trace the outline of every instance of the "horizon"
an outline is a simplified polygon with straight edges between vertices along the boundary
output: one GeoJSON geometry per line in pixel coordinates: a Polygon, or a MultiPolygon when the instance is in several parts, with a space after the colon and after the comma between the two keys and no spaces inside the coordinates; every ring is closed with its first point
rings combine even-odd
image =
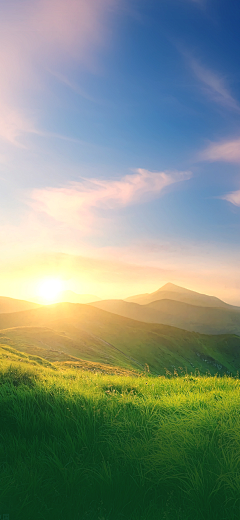
{"type": "Polygon", "coordinates": [[[72,290],[78,294],[95,294],[103,299],[152,292],[169,280],[174,284],[217,297],[234,305],[240,305],[240,184],[239,180],[240,150],[239,118],[240,114],[239,30],[239,12],[222,0],[168,0],[147,2],[139,0],[44,0],[1,2],[0,35],[2,68],[0,86],[0,235],[1,247],[0,270],[0,295],[35,301],[45,280],[54,280],[66,290],[72,290]]]}
{"type": "MultiPolygon", "coordinates": [[[[66,297],[66,293],[70,293],[74,296],[81,297],[83,298],[87,296],[90,301],[75,302],[71,302],[78,304],[78,303],[85,304],[92,303],[96,301],[113,300],[120,300],[124,301],[131,297],[143,295],[153,294],[163,289],[167,286],[172,286],[178,289],[183,289],[198,294],[207,296],[212,297],[217,297],[213,294],[208,294],[196,291],[187,287],[183,287],[178,285],[171,282],[167,282],[162,285],[156,289],[150,292],[133,294],[132,293],[126,296],[121,298],[111,297],[107,298],[103,298],[96,294],[81,293],[77,293],[70,289],[57,290],[56,293],[52,288],[52,281],[54,284],[59,280],[54,279],[48,280],[46,279],[42,281],[43,283],[43,290],[38,293],[34,299],[25,300],[34,303],[39,304],[44,306],[53,305],[60,303],[68,303],[68,300],[63,298],[66,297]],[[50,290],[46,285],[50,280],[50,290]],[[92,299],[92,300],[89,299],[91,296],[98,299],[96,300],[92,299]],[[45,293],[44,290],[44,285],[45,287],[45,293]]],[[[229,305],[234,305],[229,302],[225,301],[220,298],[220,300],[229,305]]],[[[9,298],[9,296],[7,295],[0,295],[0,298],[4,297],[9,298]]],[[[15,299],[23,300],[22,298],[14,298],[10,297],[10,298],[15,299]]]]}

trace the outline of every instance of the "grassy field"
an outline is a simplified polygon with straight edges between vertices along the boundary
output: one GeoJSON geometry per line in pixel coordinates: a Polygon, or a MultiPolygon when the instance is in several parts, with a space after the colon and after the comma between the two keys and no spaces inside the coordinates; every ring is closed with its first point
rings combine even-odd
{"type": "Polygon", "coordinates": [[[92,363],[70,369],[67,363],[54,364],[35,356],[29,357],[7,346],[0,349],[0,465],[0,514],[8,513],[11,520],[121,520],[188,520],[231,520],[240,518],[240,382],[238,378],[198,377],[191,375],[156,377],[126,370],[92,363]]]}

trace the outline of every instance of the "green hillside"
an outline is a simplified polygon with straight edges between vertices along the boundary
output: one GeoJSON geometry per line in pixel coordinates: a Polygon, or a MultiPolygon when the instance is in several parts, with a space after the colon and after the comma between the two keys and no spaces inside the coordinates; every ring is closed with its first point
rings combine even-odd
{"type": "Polygon", "coordinates": [[[93,303],[92,305],[107,311],[115,313],[119,315],[149,323],[159,323],[176,327],[191,331],[207,334],[240,334],[240,312],[233,307],[205,307],[192,305],[178,301],[161,299],[162,300],[152,302],[146,305],[129,302],[122,300],[107,300],[93,303]]]}
{"type": "Polygon", "coordinates": [[[74,369],[67,368],[67,362],[50,363],[40,357],[23,354],[3,344],[0,348],[0,399],[1,421],[0,452],[1,467],[0,516],[9,515],[9,520],[123,520],[238,520],[240,507],[239,478],[240,382],[236,377],[157,377],[124,371],[112,366],[103,374],[100,365],[88,362],[76,364],[74,369]]]}
{"type": "Polygon", "coordinates": [[[23,312],[0,315],[0,340],[2,344],[7,344],[20,350],[27,352],[26,348],[41,349],[41,355],[50,360],[49,351],[54,359],[67,360],[71,357],[95,362],[104,363],[130,369],[144,370],[146,363],[149,367],[151,372],[157,374],[164,374],[166,369],[172,372],[179,367],[190,372],[198,368],[204,375],[208,370],[213,374],[236,373],[240,368],[240,338],[235,335],[210,336],[186,331],[164,325],[144,323],[119,316],[88,305],[61,303],[23,312]]]}

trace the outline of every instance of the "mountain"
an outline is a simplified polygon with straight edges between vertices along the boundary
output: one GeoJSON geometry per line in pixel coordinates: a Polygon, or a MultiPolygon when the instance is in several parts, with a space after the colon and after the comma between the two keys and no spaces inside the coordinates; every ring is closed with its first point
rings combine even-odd
{"type": "Polygon", "coordinates": [[[189,372],[194,371],[197,367],[203,374],[208,370],[213,374],[217,372],[221,374],[230,373],[236,374],[240,367],[240,337],[233,335],[211,336],[195,333],[164,325],[145,323],[133,320],[104,311],[93,306],[67,303],[60,303],[26,311],[0,315],[0,344],[10,346],[20,351],[27,352],[51,360],[67,360],[75,358],[143,371],[146,363],[150,368],[151,373],[164,374],[166,369],[173,372],[175,368],[181,367],[189,372]]]}
{"type": "Polygon", "coordinates": [[[94,295],[88,294],[78,294],[70,290],[66,290],[61,293],[60,298],[62,302],[78,303],[85,304],[86,304],[97,301],[101,301],[101,298],[98,297],[94,295]]]}
{"type": "Polygon", "coordinates": [[[227,307],[209,307],[197,306],[178,301],[166,299],[154,301],[146,305],[129,302],[122,300],[108,300],[92,303],[93,306],[109,312],[133,319],[149,323],[159,323],[172,326],[191,331],[207,334],[225,334],[232,333],[240,335],[240,312],[237,307],[225,306],[227,307]]]}
{"type": "Polygon", "coordinates": [[[0,299],[0,313],[6,313],[15,312],[32,309],[39,307],[40,306],[36,303],[30,302],[23,300],[16,299],[8,297],[5,297],[1,296],[0,299]]]}
{"type": "Polygon", "coordinates": [[[150,303],[164,299],[168,299],[182,302],[187,303],[193,305],[207,307],[213,307],[234,308],[234,306],[229,305],[216,297],[203,294],[187,289],[183,288],[171,283],[168,283],[156,291],[152,293],[141,294],[124,299],[129,302],[137,303],[141,305],[145,305],[150,303]]]}

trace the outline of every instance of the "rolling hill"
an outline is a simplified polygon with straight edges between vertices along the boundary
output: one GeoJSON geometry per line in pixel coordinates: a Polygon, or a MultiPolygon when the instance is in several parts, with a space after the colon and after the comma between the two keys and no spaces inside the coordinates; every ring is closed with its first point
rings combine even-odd
{"type": "Polygon", "coordinates": [[[240,334],[240,312],[237,307],[225,306],[227,307],[208,307],[198,306],[182,302],[169,299],[162,299],[145,305],[121,300],[107,300],[99,302],[94,302],[92,305],[101,309],[126,317],[149,323],[159,323],[176,327],[191,331],[207,334],[240,334]]]}
{"type": "Polygon", "coordinates": [[[0,296],[0,313],[8,313],[22,311],[32,309],[39,307],[41,306],[36,303],[30,302],[23,300],[15,299],[13,298],[0,296]]]}
{"type": "Polygon", "coordinates": [[[142,294],[126,298],[125,301],[139,304],[144,305],[163,299],[168,299],[182,302],[187,303],[193,305],[207,307],[220,307],[232,309],[236,309],[235,307],[228,304],[224,302],[216,297],[203,294],[187,289],[183,288],[171,283],[168,283],[156,291],[152,293],[142,294]]]}
{"type": "Polygon", "coordinates": [[[222,374],[231,372],[235,375],[240,366],[240,337],[233,335],[209,336],[191,332],[164,325],[144,323],[110,313],[89,305],[61,303],[26,311],[0,315],[0,343],[11,346],[21,351],[38,355],[50,360],[69,360],[69,357],[118,366],[129,369],[144,370],[145,364],[149,365],[151,373],[164,374],[166,369],[172,372],[179,367],[192,371],[197,368],[204,374],[208,369],[212,374],[218,372],[222,374]]]}

